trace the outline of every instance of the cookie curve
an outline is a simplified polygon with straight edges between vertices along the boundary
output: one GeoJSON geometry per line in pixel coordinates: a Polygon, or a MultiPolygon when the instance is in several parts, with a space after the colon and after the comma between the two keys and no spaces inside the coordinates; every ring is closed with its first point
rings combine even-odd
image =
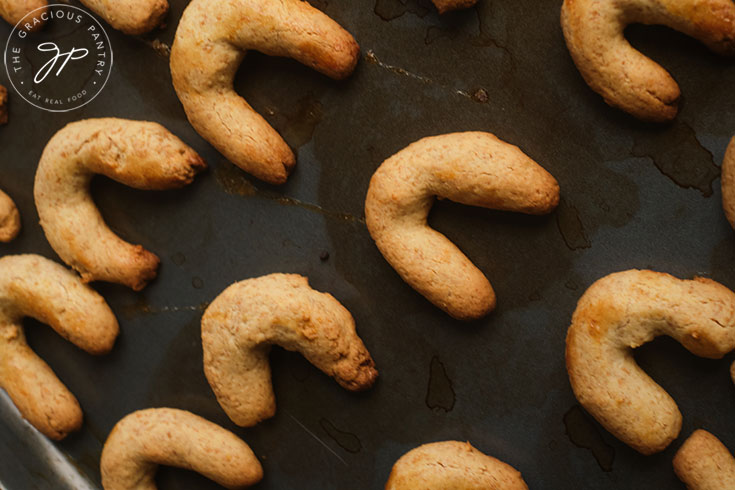
{"type": "Polygon", "coordinates": [[[21,221],[19,212],[15,203],[6,193],[0,190],[0,242],[6,243],[12,241],[19,234],[21,227],[21,221]]]}
{"type": "Polygon", "coordinates": [[[0,17],[13,26],[15,26],[26,16],[37,9],[39,11],[33,17],[34,22],[28,24],[25,30],[31,32],[41,28],[45,22],[41,17],[41,14],[45,13],[49,2],[46,0],[0,0],[0,17]]]}
{"type": "Polygon", "coordinates": [[[735,5],[728,0],[565,0],[561,10],[561,24],[568,49],[577,68],[587,84],[604,99],[607,104],[620,109],[644,121],[657,122],[668,122],[676,117],[680,95],[679,85],[664,68],[632,47],[623,36],[624,28],[631,23],[658,24],[666,25],[703,42],[710,49],[720,54],[731,56],[735,55],[735,5]]]}
{"type": "Polygon", "coordinates": [[[49,243],[63,261],[79,272],[85,282],[100,280],[122,284],[140,291],[156,274],[160,259],[139,245],[131,245],[113,233],[106,225],[89,192],[89,184],[94,174],[102,174],[124,184],[140,189],[161,190],[178,188],[190,183],[198,172],[206,168],[206,164],[196,152],[158,123],[112,118],[82,120],[68,124],[54,135],[46,145],[37,168],[34,185],[34,197],[42,228],[49,243]]]}
{"type": "Polygon", "coordinates": [[[220,405],[232,421],[239,426],[248,427],[275,415],[275,402],[268,356],[271,345],[276,344],[288,350],[299,352],[313,365],[336,380],[342,387],[351,391],[361,391],[372,387],[378,374],[370,355],[356,331],[352,315],[330,294],[317,291],[311,288],[306,277],[296,274],[275,273],[234,283],[217,296],[203,313],[201,324],[204,372],[220,405]]]}
{"type": "Polygon", "coordinates": [[[663,451],[680,433],[682,417],[674,400],[639,367],[631,354],[632,350],[660,335],[667,335],[675,339],[691,352],[701,357],[720,358],[735,347],[735,294],[724,286],[709,279],[682,280],[665,273],[633,269],[611,274],[599,279],[587,289],[578,302],[566,338],[566,366],[574,394],[584,408],[615,437],[645,455],[663,451]]]}
{"type": "Polygon", "coordinates": [[[46,363],[32,351],[26,342],[22,324],[22,317],[30,316],[50,326],[64,338],[90,354],[103,355],[111,350],[119,331],[117,320],[102,296],[83,283],[76,274],[57,263],[37,255],[10,255],[0,258],[0,295],[3,305],[0,309],[0,387],[6,391],[21,414],[32,425],[49,438],[59,440],[81,427],[83,415],[79,403],[46,363]]]}
{"type": "Polygon", "coordinates": [[[169,10],[168,0],[80,0],[85,6],[101,17],[113,28],[129,35],[139,35],[152,31],[162,23],[169,10]]]}
{"type": "Polygon", "coordinates": [[[168,465],[195,471],[227,488],[237,489],[249,487],[259,482],[263,475],[262,466],[249,446],[234,434],[218,425],[188,411],[171,408],[151,408],[130,413],[117,422],[108,436],[103,448],[100,463],[103,488],[107,490],[156,490],[154,478],[158,465],[168,465]]]}
{"type": "Polygon", "coordinates": [[[193,0],[186,8],[177,29],[171,52],[170,66],[174,87],[189,121],[196,131],[232,163],[261,180],[274,184],[284,184],[296,162],[293,152],[276,130],[239,95],[234,91],[233,84],[235,73],[247,50],[254,49],[268,55],[290,57],[334,79],[341,80],[351,74],[359,58],[359,46],[352,36],[337,23],[320,11],[299,0],[272,2],[261,0],[193,0]],[[240,23],[245,17],[253,21],[249,24],[240,23]]]}
{"type": "Polygon", "coordinates": [[[688,490],[726,490],[735,488],[735,458],[716,436],[702,429],[695,430],[679,449],[673,460],[674,471],[678,478],[686,485],[688,490]]]}
{"type": "Polygon", "coordinates": [[[726,217],[731,226],[735,229],[735,137],[733,137],[730,142],[726,150],[721,169],[721,180],[722,206],[726,217]]]}
{"type": "Polygon", "coordinates": [[[384,490],[441,490],[447,488],[459,490],[470,490],[482,488],[490,488],[498,490],[529,490],[520,473],[511,466],[474,448],[469,442],[449,441],[443,441],[422,445],[409,451],[399,458],[392,469],[384,490]]]}
{"type": "Polygon", "coordinates": [[[473,131],[426,137],[414,142],[384,161],[372,176],[365,202],[365,217],[369,232],[381,253],[403,280],[432,303],[456,319],[469,320],[480,318],[495,309],[495,294],[487,278],[447,237],[429,227],[426,221],[435,196],[474,206],[539,215],[551,212],[559,203],[559,186],[554,177],[516,147],[487,132],[473,131]]]}

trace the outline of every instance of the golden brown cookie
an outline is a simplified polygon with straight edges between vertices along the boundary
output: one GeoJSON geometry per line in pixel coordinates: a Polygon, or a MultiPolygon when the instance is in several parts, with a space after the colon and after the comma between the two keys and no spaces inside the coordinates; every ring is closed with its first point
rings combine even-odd
{"type": "Polygon", "coordinates": [[[673,461],[674,470],[679,479],[687,486],[688,490],[730,490],[735,489],[735,459],[728,450],[715,436],[704,430],[697,430],[688,438],[678,451],[673,461]]]}
{"type": "Polygon", "coordinates": [[[197,173],[207,166],[196,152],[160,125],[156,123],[109,118],[84,120],[67,125],[52,137],[43,152],[35,177],[34,194],[41,225],[50,244],[62,260],[79,272],[85,282],[97,280],[119,283],[140,291],[156,274],[159,258],[139,245],[132,245],[122,240],[108,228],[89,194],[89,184],[94,174],[101,174],[137,189],[158,190],[178,188],[190,183],[197,173]]]}
{"type": "Polygon", "coordinates": [[[77,275],[56,263],[37,255],[12,255],[0,258],[0,372],[0,387],[6,391],[24,418],[49,438],[61,440],[70,432],[79,429],[82,423],[82,411],[76,399],[55,375],[49,366],[30,349],[26,342],[22,326],[22,317],[29,316],[49,325],[64,338],[91,354],[100,355],[110,351],[118,334],[118,321],[101,296],[80,281],[77,275]]]}
{"type": "Polygon", "coordinates": [[[427,218],[435,196],[474,206],[533,214],[547,214],[555,208],[559,200],[559,185],[553,177],[517,147],[503,142],[489,132],[464,132],[424,138],[410,145],[385,161],[372,176],[365,204],[366,225],[380,252],[406,282],[435,305],[456,319],[469,320],[482,317],[495,307],[495,295],[490,284],[481,271],[446,237],[428,226],[427,218]]]}
{"type": "Polygon", "coordinates": [[[605,102],[645,121],[662,122],[672,120],[677,114],[680,95],[679,86],[664,68],[632,47],[624,37],[624,29],[631,23],[654,24],[663,24],[698,39],[714,52],[729,56],[735,55],[735,5],[732,0],[565,0],[561,12],[561,23],[568,48],[577,67],[588,85],[604,98],[605,102]]]}
{"type": "Polygon", "coordinates": [[[8,93],[6,87],[0,85],[0,125],[7,124],[8,120],[8,93]]]}
{"type": "Polygon", "coordinates": [[[735,228],[735,138],[733,138],[727,148],[721,169],[721,179],[722,205],[726,216],[732,227],[735,228]]]}
{"type": "Polygon", "coordinates": [[[147,33],[161,24],[168,11],[169,6],[167,0],[80,0],[85,6],[96,13],[114,28],[126,34],[135,35],[147,33]]]}
{"type": "Polygon", "coordinates": [[[273,184],[284,183],[295,163],[294,154],[280,136],[232,87],[235,73],[247,50],[258,50],[268,55],[290,57],[334,79],[343,79],[352,73],[359,56],[359,47],[351,35],[323,13],[301,0],[193,0],[186,9],[179,24],[171,53],[170,64],[174,86],[190,122],[197,132],[234,164],[258,178],[273,184]]]}
{"type": "Polygon", "coordinates": [[[0,16],[9,23],[14,26],[24,18],[28,14],[38,9],[43,9],[35,12],[33,16],[28,18],[22,27],[25,30],[32,31],[41,27],[44,23],[41,18],[41,14],[46,13],[47,0],[0,0],[0,16]]]}
{"type": "Polygon", "coordinates": [[[384,490],[527,490],[528,488],[519,472],[509,465],[477,450],[467,442],[447,441],[423,445],[406,453],[394,465],[384,490]]]}
{"type": "Polygon", "coordinates": [[[454,10],[470,8],[476,4],[478,0],[432,0],[439,12],[441,14],[454,10]]]}
{"type": "Polygon", "coordinates": [[[349,312],[330,294],[317,292],[309,287],[307,278],[293,274],[272,274],[236,283],[224,290],[205,311],[201,323],[205,374],[220,404],[232,421],[241,426],[252,426],[275,414],[275,402],[268,358],[271,346],[275,344],[288,350],[300,352],[308,361],[333,378],[343,387],[352,391],[361,391],[371,387],[378,375],[373,360],[356,332],[354,320],[349,312]]]}
{"type": "Polygon", "coordinates": [[[248,445],[232,433],[217,425],[187,411],[169,408],[159,408],[136,411],[126,416],[117,423],[106,440],[101,457],[101,467],[102,483],[105,490],[155,490],[155,473],[158,465],[168,465],[195,471],[227,488],[240,489],[254,485],[262,479],[263,473],[260,463],[248,445]]]}
{"type": "Polygon", "coordinates": [[[0,242],[10,242],[17,236],[21,228],[20,215],[16,206],[12,199],[7,194],[0,190],[0,242]]]}
{"type": "Polygon", "coordinates": [[[571,385],[578,400],[591,415],[617,438],[643,454],[652,454],[663,450],[679,435],[682,418],[675,401],[637,365],[631,351],[663,334],[674,338],[695,355],[710,358],[720,358],[735,348],[735,294],[717,282],[708,279],[680,280],[667,274],[644,270],[630,270],[609,275],[595,282],[580,298],[567,334],[566,363],[571,385]]]}

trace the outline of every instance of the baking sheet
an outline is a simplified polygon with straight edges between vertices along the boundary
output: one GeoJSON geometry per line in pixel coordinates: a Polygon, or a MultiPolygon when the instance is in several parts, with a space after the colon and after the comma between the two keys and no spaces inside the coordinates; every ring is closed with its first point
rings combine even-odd
{"type": "MultiPolygon", "coordinates": [[[[735,65],[686,37],[665,28],[633,26],[627,32],[633,44],[672,72],[685,94],[680,115],[671,125],[648,126],[606,106],[584,83],[566,51],[558,21],[560,2],[482,0],[474,9],[439,17],[427,0],[314,3],[353,34],[362,46],[362,58],[352,78],[338,83],[292,61],[250,53],[238,73],[235,87],[297,150],[298,166],[286,185],[276,188],[255,180],[226,161],[191,129],[172,88],[163,43],[170,45],[185,2],[173,0],[167,28],[144,37],[127,37],[108,28],[116,60],[108,86],[91,104],[70,113],[53,114],[34,109],[12,93],[10,123],[0,129],[0,185],[17,201],[24,224],[21,236],[0,253],[37,253],[56,259],[40,228],[32,197],[33,175],[45,142],[66,123],[83,118],[110,116],[158,121],[200,152],[211,168],[185,189],[167,192],[140,192],[99,177],[93,181],[93,195],[109,225],[121,236],[158,254],[163,259],[158,279],[138,294],[116,285],[95,284],[117,314],[123,331],[112,353],[99,359],[85,354],[36,321],[25,322],[29,342],[78,398],[86,414],[83,430],[52,446],[93,486],[99,486],[99,457],[105,438],[117,420],[135,409],[164,406],[188,409],[233,431],[252,446],[266,470],[260,489],[382,488],[395,459],[421,443],[449,439],[464,440],[518,468],[532,489],[684,488],[672,473],[671,460],[680,443],[696,428],[706,428],[735,450],[735,392],[727,374],[733,354],[720,361],[697,359],[672,340],[660,339],[638,350],[636,359],[677,401],[684,417],[682,436],[661,454],[645,458],[616,440],[580,409],[569,386],[564,365],[564,337],[578,297],[596,278],[627,268],[651,268],[684,277],[705,275],[735,289],[735,238],[720,207],[719,166],[735,126],[735,65]],[[429,223],[447,235],[486,273],[498,295],[498,309],[485,319],[467,324],[452,320],[407,286],[382,258],[364,227],[363,202],[371,174],[385,158],[423,136],[463,130],[486,130],[520,147],[559,179],[564,200],[553,215],[532,218],[438,201],[429,223]],[[377,385],[365,394],[349,394],[298,355],[275,348],[271,357],[278,408],[275,417],[248,430],[235,427],[218,406],[202,372],[199,322],[204,306],[232,282],[277,271],[306,274],[316,289],[330,292],[350,310],[381,374],[377,385]]],[[[43,446],[25,434],[6,406],[0,418],[0,486],[9,489],[76,488],[59,477],[60,466],[41,456],[43,446]]],[[[197,474],[161,467],[157,479],[160,489],[218,487],[197,474]]],[[[11,27],[1,24],[0,38],[6,38],[11,27]]]]}

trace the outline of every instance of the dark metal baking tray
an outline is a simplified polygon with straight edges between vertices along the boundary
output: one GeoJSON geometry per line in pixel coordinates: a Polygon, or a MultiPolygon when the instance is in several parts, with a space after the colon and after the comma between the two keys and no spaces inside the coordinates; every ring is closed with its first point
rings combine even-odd
{"type": "MultiPolygon", "coordinates": [[[[727,373],[733,356],[717,361],[696,358],[672,340],[660,339],[638,350],[637,361],[676,398],[684,417],[683,435],[661,454],[644,458],[615,439],[580,409],[569,386],[564,365],[564,338],[577,299],[594,280],[617,270],[648,267],[682,277],[709,276],[735,289],[735,238],[720,207],[719,166],[735,125],[735,65],[686,37],[666,28],[633,26],[627,32],[634,45],[672,71],[684,94],[680,116],[670,125],[645,125],[607,106],[584,83],[567,53],[558,21],[560,2],[481,0],[476,8],[439,17],[427,0],[315,3],[353,34],[362,46],[362,59],[352,77],[338,83],[292,61],[250,53],[237,74],[236,89],[281,132],[298,153],[298,166],[286,185],[274,188],[250,177],[226,161],[192,130],[173,91],[165,52],[154,40],[170,45],[185,2],[174,0],[166,29],[143,37],[127,37],[108,28],[116,59],[108,86],[91,104],[70,113],[53,114],[34,109],[12,93],[10,124],[0,129],[0,184],[18,203],[25,227],[17,241],[0,247],[1,254],[34,252],[56,259],[40,228],[32,196],[34,171],[46,141],[66,123],[83,118],[110,116],[158,121],[195,148],[211,167],[185,189],[167,192],[140,192],[99,177],[93,183],[93,195],[109,225],[123,237],[161,255],[160,276],[140,294],[110,284],[95,284],[117,314],[123,331],[112,353],[99,359],[85,354],[36,321],[26,321],[28,340],[78,398],[86,414],[83,430],[54,445],[93,486],[99,486],[99,456],[105,437],[118,419],[139,408],[166,406],[188,409],[234,431],[252,446],[266,470],[260,489],[376,489],[384,485],[393,462],[411,448],[433,440],[462,439],[518,468],[532,489],[684,488],[673,475],[671,460],[680,443],[696,428],[706,428],[735,450],[735,391],[727,373]],[[370,176],[385,158],[423,136],[463,130],[486,130],[520,147],[559,179],[564,200],[551,216],[530,217],[437,202],[429,222],[453,240],[488,276],[498,294],[498,309],[480,322],[455,322],[407,286],[381,257],[364,225],[363,204],[370,176]],[[314,288],[330,292],[351,311],[381,373],[377,385],[365,394],[348,393],[296,354],[275,348],[271,358],[278,409],[275,417],[248,430],[234,426],[219,407],[203,375],[199,323],[204,306],[232,282],[277,271],[307,274],[314,288]]],[[[8,489],[69,488],[42,455],[43,450],[5,407],[0,418],[0,485],[8,489]]],[[[159,488],[217,488],[204,478],[183,470],[160,468],[159,488]]],[[[11,27],[1,24],[0,37],[5,39],[11,27]]]]}

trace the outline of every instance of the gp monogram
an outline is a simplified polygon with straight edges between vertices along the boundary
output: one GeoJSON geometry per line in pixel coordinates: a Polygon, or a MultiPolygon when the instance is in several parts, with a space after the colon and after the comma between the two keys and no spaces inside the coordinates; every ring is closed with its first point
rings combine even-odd
{"type": "Polygon", "coordinates": [[[111,71],[113,56],[108,36],[98,21],[82,9],[68,5],[55,4],[29,13],[12,30],[4,51],[4,60],[9,79],[16,92],[29,103],[38,108],[53,112],[66,112],[83,106],[93,100],[103,89],[111,71]]]}

